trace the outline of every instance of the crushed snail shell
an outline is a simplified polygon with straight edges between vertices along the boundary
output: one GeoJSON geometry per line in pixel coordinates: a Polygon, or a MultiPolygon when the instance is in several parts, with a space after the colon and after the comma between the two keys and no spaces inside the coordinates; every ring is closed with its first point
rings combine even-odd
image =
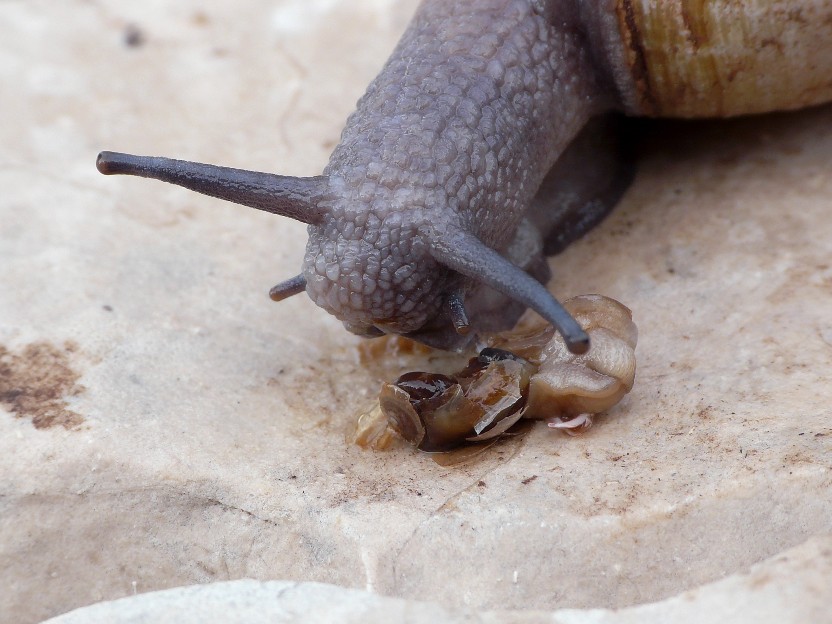
{"type": "Polygon", "coordinates": [[[636,366],[635,355],[637,332],[630,310],[615,300],[599,295],[584,295],[567,300],[564,305],[590,336],[591,349],[581,356],[570,353],[561,337],[549,324],[522,328],[490,337],[485,348],[462,370],[451,375],[423,372],[408,372],[392,383],[383,383],[377,407],[361,417],[354,438],[357,444],[379,449],[389,444],[390,429],[383,425],[384,421],[408,442],[425,451],[446,451],[467,443],[491,440],[505,434],[521,419],[547,419],[549,426],[573,435],[592,426],[593,415],[614,406],[633,386],[636,366]]]}
{"type": "Polygon", "coordinates": [[[392,427],[406,440],[426,451],[446,450],[458,446],[467,440],[482,441],[502,433],[520,418],[520,412],[534,367],[524,360],[504,351],[489,349],[483,354],[471,359],[467,367],[453,376],[422,372],[407,373],[391,384],[384,384],[379,396],[380,408],[387,416],[392,427]]]}
{"type": "Polygon", "coordinates": [[[387,416],[382,411],[380,406],[377,402],[371,409],[361,414],[356,423],[354,430],[347,435],[347,443],[356,444],[364,448],[370,448],[374,450],[385,450],[390,447],[394,439],[394,433],[389,425],[387,416]]]}

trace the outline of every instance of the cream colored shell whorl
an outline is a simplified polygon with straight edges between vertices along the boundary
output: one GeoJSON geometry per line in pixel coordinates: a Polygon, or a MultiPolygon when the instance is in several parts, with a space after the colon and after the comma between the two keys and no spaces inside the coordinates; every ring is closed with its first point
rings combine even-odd
{"type": "Polygon", "coordinates": [[[832,101],[832,0],[615,0],[623,54],[613,53],[615,79],[628,114],[661,117],[722,117],[800,108],[832,101]],[[626,65],[630,71],[621,71],[620,64],[626,65]]]}

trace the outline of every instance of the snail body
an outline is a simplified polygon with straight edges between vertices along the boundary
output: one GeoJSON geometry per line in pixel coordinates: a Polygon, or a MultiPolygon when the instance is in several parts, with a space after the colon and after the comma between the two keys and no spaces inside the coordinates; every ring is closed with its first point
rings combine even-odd
{"type": "Polygon", "coordinates": [[[168,159],[102,152],[96,163],[101,172],[154,178],[308,223],[309,237],[301,274],[275,286],[270,293],[276,301],[305,290],[316,304],[338,317],[350,331],[362,335],[401,334],[439,348],[462,349],[479,333],[510,327],[528,306],[560,331],[570,352],[586,352],[589,336],[542,284],[550,277],[544,255],[556,252],[593,226],[615,205],[632,178],[632,165],[620,155],[615,125],[607,113],[664,116],[723,116],[810,105],[832,99],[832,4],[773,2],[759,10],[749,2],[637,4],[631,1],[525,0],[424,0],[386,65],[359,101],[322,176],[296,178],[168,159]],[[735,5],[746,7],[748,18],[729,28],[718,19],[734,17],[735,5]],[[787,18],[785,39],[758,41],[753,37],[773,35],[787,18]],[[807,59],[814,61],[800,80],[793,70],[807,59]],[[764,52],[759,63],[739,59],[738,49],[748,56],[764,52]],[[781,64],[783,74],[773,73],[771,56],[781,64]]]}

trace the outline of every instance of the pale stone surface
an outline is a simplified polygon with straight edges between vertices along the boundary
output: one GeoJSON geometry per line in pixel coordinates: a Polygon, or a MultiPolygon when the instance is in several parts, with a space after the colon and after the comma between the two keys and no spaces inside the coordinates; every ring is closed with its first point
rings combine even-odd
{"type": "Polygon", "coordinates": [[[751,622],[758,624],[821,623],[832,621],[828,606],[832,600],[832,535],[813,539],[753,567],[748,573],[738,574],[661,602],[618,610],[591,609],[587,610],[565,609],[547,613],[539,610],[477,611],[471,608],[444,607],[435,603],[384,597],[364,591],[313,583],[237,581],[193,586],[146,594],[83,608],[50,620],[48,624],[198,624],[220,622],[224,624],[293,623],[314,624],[328,622],[368,624],[394,622],[414,624],[496,623],[505,624],[637,624],[751,622]]]}
{"type": "Polygon", "coordinates": [[[300,175],[319,173],[349,111],[406,24],[414,2],[251,1],[244,14],[220,1],[136,2],[0,2],[0,91],[4,107],[0,130],[0,256],[3,260],[0,306],[0,385],[0,612],[15,622],[34,622],[93,602],[183,585],[244,578],[324,582],[408,599],[433,600],[447,608],[498,609],[612,608],[659,600],[739,571],[832,528],[832,386],[828,382],[832,352],[832,107],[723,124],[664,128],[648,147],[638,179],[619,210],[597,230],[552,262],[559,296],[599,291],[630,306],[640,330],[639,367],[634,391],[584,437],[571,439],[538,425],[528,436],[499,444],[469,464],[447,469],[401,445],[379,454],[348,446],[343,438],[380,381],[356,362],[356,339],[302,296],[274,305],[265,295],[274,282],[297,273],[305,239],[303,226],[148,181],[98,176],[92,163],[100,148],[167,155],[300,175]],[[137,48],[123,43],[129,23],[145,35],[137,48]]]}

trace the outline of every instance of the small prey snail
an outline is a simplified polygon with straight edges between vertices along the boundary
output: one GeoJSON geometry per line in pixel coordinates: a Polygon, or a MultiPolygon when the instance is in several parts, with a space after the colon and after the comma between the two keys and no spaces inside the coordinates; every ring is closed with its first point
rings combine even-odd
{"type": "Polygon", "coordinates": [[[564,302],[564,307],[591,337],[592,348],[580,356],[569,352],[563,339],[548,325],[535,324],[491,336],[485,341],[488,345],[461,370],[450,375],[418,371],[408,372],[392,383],[384,383],[373,407],[359,417],[350,440],[362,446],[381,450],[391,442],[391,430],[421,450],[444,451],[466,444],[492,441],[506,433],[521,419],[548,419],[550,427],[572,434],[591,427],[595,415],[613,407],[632,389],[636,371],[635,350],[638,332],[630,310],[615,300],[599,295],[580,295],[564,302]]]}
{"type": "Polygon", "coordinates": [[[627,0],[424,0],[385,67],[359,101],[322,176],[295,178],[168,159],[101,152],[96,163],[101,172],[154,178],[308,223],[309,238],[301,274],[275,286],[270,295],[277,301],[305,290],[314,302],[339,318],[350,331],[365,336],[397,333],[443,349],[461,349],[472,342],[474,334],[511,327],[527,306],[558,328],[569,350],[580,354],[588,349],[589,337],[543,285],[550,273],[543,256],[556,252],[600,221],[621,195],[632,178],[631,165],[619,156],[611,111],[635,115],[695,117],[725,116],[804,107],[832,99],[832,6],[830,0],[721,0],[694,3],[677,0],[655,3],[627,0]]]}

